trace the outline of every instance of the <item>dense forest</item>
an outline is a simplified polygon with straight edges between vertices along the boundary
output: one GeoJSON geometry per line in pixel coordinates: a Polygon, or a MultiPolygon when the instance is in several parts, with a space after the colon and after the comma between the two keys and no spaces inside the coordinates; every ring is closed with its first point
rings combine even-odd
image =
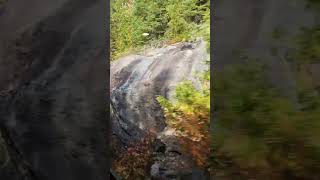
{"type": "Polygon", "coordinates": [[[111,5],[111,56],[113,60],[120,56],[122,54],[138,50],[145,45],[160,45],[163,43],[171,43],[192,40],[198,37],[204,37],[209,43],[210,25],[210,17],[209,0],[184,0],[180,1],[174,0],[112,0],[111,5]],[[148,34],[148,36],[144,36],[144,32],[148,34]]]}

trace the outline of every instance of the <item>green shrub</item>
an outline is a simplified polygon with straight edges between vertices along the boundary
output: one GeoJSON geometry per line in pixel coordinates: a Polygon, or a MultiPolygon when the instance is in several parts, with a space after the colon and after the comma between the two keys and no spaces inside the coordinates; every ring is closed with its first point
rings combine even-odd
{"type": "Polygon", "coordinates": [[[188,81],[183,82],[179,84],[176,88],[176,93],[175,95],[176,103],[173,103],[161,96],[157,97],[158,101],[163,108],[164,112],[165,112],[166,122],[168,126],[176,130],[176,135],[180,141],[182,147],[184,147],[187,152],[190,152],[198,166],[205,168],[209,168],[210,142],[210,101],[209,72],[206,72],[202,77],[201,75],[202,85],[201,89],[196,89],[192,83],[188,81]]]}

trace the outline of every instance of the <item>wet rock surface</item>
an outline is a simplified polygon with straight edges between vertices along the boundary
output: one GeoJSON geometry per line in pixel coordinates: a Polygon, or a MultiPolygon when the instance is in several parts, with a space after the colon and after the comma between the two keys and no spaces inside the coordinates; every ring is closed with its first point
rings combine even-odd
{"type": "Polygon", "coordinates": [[[1,11],[0,18],[1,33],[0,42],[0,131],[10,159],[6,166],[0,169],[0,179],[9,180],[13,179],[48,180],[86,180],[91,179],[104,180],[109,176],[107,163],[108,151],[107,113],[106,94],[107,70],[104,9],[104,1],[76,0],[34,0],[26,1],[10,0],[1,11]]]}
{"type": "Polygon", "coordinates": [[[166,126],[164,116],[160,106],[156,100],[156,96],[160,95],[173,100],[173,96],[176,85],[184,80],[191,80],[197,85],[198,81],[195,78],[195,73],[200,72],[208,68],[205,62],[209,57],[206,50],[204,41],[200,40],[192,43],[180,43],[157,49],[149,49],[144,51],[140,54],[127,56],[119,59],[111,64],[111,89],[110,87],[113,120],[112,121],[114,138],[119,139],[123,142],[122,146],[125,146],[142,138],[149,129],[156,132],[158,141],[154,146],[155,159],[153,164],[150,168],[150,173],[154,179],[178,179],[185,175],[194,173],[195,165],[189,154],[182,149],[176,137],[170,133],[173,130],[166,126]]]}

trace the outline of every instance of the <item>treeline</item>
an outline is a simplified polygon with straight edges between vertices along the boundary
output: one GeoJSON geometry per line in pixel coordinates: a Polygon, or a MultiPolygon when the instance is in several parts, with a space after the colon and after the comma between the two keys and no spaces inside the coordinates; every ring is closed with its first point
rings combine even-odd
{"type": "Polygon", "coordinates": [[[197,37],[204,37],[209,43],[210,25],[210,17],[209,0],[112,0],[111,5],[111,56],[113,60],[122,54],[128,52],[155,41],[167,40],[171,42],[185,41],[193,39],[197,37]],[[148,32],[148,36],[142,35],[148,32]]]}

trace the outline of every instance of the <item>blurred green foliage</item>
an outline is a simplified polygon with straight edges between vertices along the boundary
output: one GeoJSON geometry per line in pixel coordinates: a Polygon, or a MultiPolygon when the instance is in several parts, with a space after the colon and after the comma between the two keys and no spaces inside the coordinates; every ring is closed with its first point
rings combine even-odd
{"type": "Polygon", "coordinates": [[[316,9],[314,10],[319,10],[320,8],[320,0],[306,0],[306,6],[309,8],[316,9]]]}
{"type": "Polygon", "coordinates": [[[302,28],[300,33],[299,34],[295,39],[295,44],[297,44],[297,48],[295,49],[294,53],[291,53],[289,58],[295,62],[299,65],[307,63],[315,63],[320,62],[320,24],[309,28],[302,28]]]}
{"type": "Polygon", "coordinates": [[[111,56],[112,60],[127,52],[140,48],[144,45],[150,44],[152,42],[162,41],[166,40],[169,42],[174,42],[191,40],[197,37],[204,37],[209,43],[210,25],[210,19],[209,0],[183,0],[179,1],[175,0],[112,0],[111,4],[111,56]],[[143,36],[142,33],[149,33],[149,36],[143,36]]]}
{"type": "MultiPolygon", "coordinates": [[[[320,142],[318,141],[320,124],[320,106],[318,104],[311,109],[300,109],[294,106],[292,102],[278,94],[267,81],[264,75],[263,66],[251,63],[238,65],[227,68],[223,74],[216,76],[214,88],[215,110],[217,113],[217,121],[215,121],[215,130],[213,134],[213,152],[212,156],[213,168],[218,165],[217,160],[221,163],[226,159],[231,159],[233,163],[245,170],[251,169],[252,173],[258,169],[268,175],[286,178],[292,177],[299,178],[306,178],[317,177],[313,174],[319,175],[320,165],[320,142]]],[[[302,103],[309,103],[314,100],[320,101],[318,94],[309,99],[305,99],[302,103]]]]}
{"type": "MultiPolygon", "coordinates": [[[[296,102],[282,95],[269,81],[266,74],[267,70],[261,62],[246,56],[241,57],[238,64],[230,65],[215,75],[213,94],[214,102],[214,111],[216,115],[212,137],[212,142],[211,164],[214,176],[223,176],[227,179],[252,179],[319,179],[320,175],[320,130],[320,84],[311,69],[315,65],[320,63],[320,27],[318,23],[312,27],[302,28],[299,34],[287,46],[291,49],[287,53],[285,58],[292,69],[292,78],[296,80],[296,102]]],[[[307,7],[319,12],[320,6],[320,0],[307,0],[307,7]]],[[[272,38],[279,41],[283,44],[282,37],[285,31],[277,28],[272,34],[272,38]]]]}
{"type": "MultiPolygon", "coordinates": [[[[244,179],[251,177],[263,179],[271,178],[276,179],[315,179],[320,176],[320,142],[318,138],[320,134],[319,130],[320,126],[320,96],[318,91],[310,84],[306,80],[301,78],[306,76],[303,71],[296,71],[298,88],[297,92],[298,104],[296,104],[287,98],[283,96],[269,83],[264,66],[253,59],[245,59],[244,63],[235,64],[228,67],[222,72],[216,75],[214,87],[214,110],[217,115],[217,119],[214,124],[215,128],[212,135],[212,153],[211,160],[213,169],[221,169],[225,173],[229,171],[225,169],[243,172],[244,179]]],[[[307,54],[303,56],[306,61],[304,63],[310,62],[309,59],[314,51],[307,52],[301,51],[307,54]]],[[[304,67],[302,64],[299,69],[304,67]]]]}

